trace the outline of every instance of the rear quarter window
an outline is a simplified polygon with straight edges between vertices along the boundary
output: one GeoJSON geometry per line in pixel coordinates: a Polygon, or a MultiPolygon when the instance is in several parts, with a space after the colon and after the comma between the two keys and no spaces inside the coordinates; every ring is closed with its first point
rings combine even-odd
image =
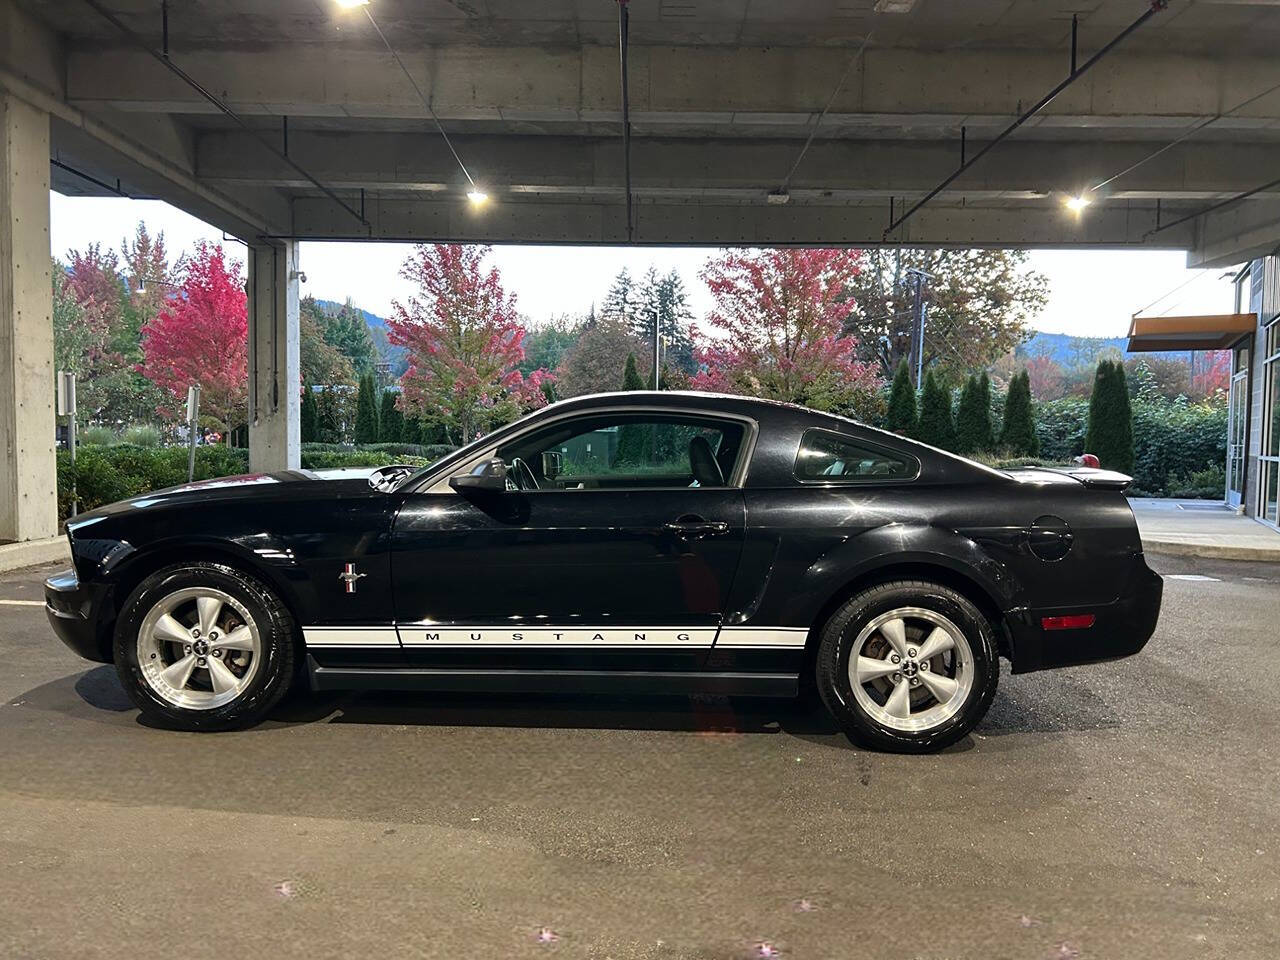
{"type": "Polygon", "coordinates": [[[914,479],[919,474],[919,462],[909,455],[834,432],[816,429],[810,429],[803,433],[793,473],[801,482],[818,483],[845,483],[903,481],[914,479]]]}

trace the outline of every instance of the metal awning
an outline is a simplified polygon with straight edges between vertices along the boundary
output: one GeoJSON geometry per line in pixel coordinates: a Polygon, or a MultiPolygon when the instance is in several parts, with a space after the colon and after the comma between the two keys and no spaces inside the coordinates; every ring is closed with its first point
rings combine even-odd
{"type": "Polygon", "coordinates": [[[1128,336],[1128,352],[1148,352],[1228,349],[1257,329],[1257,315],[1253,313],[1235,313],[1218,315],[1133,317],[1128,336]]]}

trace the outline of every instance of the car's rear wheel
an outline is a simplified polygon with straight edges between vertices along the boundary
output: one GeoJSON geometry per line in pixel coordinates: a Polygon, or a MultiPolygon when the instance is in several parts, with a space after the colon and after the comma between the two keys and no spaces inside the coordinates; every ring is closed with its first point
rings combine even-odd
{"type": "Polygon", "coordinates": [[[991,623],[967,597],[947,587],[926,581],[898,581],[869,587],[843,604],[823,628],[816,662],[816,682],[825,706],[851,739],[868,747],[899,752],[928,752],[944,748],[965,737],[984,716],[994,696],[999,674],[997,647],[991,623]]]}
{"type": "Polygon", "coordinates": [[[131,594],[117,623],[115,638],[115,664],[125,691],[149,720],[176,729],[213,731],[240,728],[260,721],[287,692],[293,675],[295,647],[293,618],[278,597],[258,580],[230,566],[214,563],[191,563],[167,567],[146,578],[131,594]]]}

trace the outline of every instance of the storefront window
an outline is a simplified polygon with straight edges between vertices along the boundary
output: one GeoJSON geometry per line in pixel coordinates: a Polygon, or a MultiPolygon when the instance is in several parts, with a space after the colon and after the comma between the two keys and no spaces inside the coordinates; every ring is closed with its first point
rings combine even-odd
{"type": "Polygon", "coordinates": [[[1280,512],[1277,501],[1277,489],[1280,482],[1280,317],[1275,317],[1266,328],[1262,341],[1264,359],[1262,376],[1263,396],[1261,451],[1259,466],[1258,516],[1273,525],[1280,525],[1280,512]]]}

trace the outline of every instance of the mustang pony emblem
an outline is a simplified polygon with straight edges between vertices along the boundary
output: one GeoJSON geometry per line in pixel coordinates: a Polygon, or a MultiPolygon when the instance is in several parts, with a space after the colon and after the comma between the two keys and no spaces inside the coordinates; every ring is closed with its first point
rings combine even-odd
{"type": "Polygon", "coordinates": [[[346,594],[354,594],[356,591],[356,584],[358,580],[367,576],[369,574],[356,572],[354,563],[346,563],[342,573],[338,575],[338,579],[344,582],[346,594]]]}

